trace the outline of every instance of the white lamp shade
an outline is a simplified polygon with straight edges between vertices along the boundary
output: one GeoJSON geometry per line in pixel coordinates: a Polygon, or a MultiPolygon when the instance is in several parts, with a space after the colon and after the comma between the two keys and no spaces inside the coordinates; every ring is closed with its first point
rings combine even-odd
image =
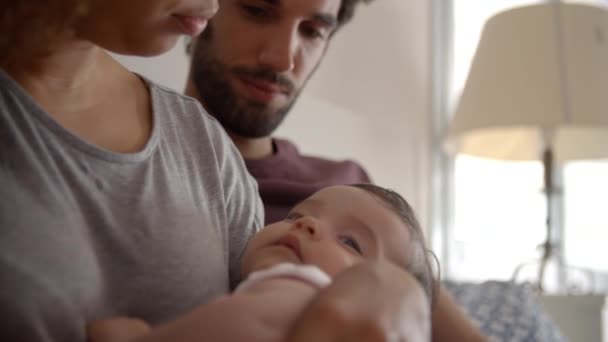
{"type": "Polygon", "coordinates": [[[515,8],[498,14],[489,20],[486,24],[453,120],[449,128],[446,146],[450,152],[457,152],[498,159],[527,160],[538,160],[542,151],[549,143],[557,160],[608,158],[608,11],[598,7],[578,4],[548,3],[515,8]]]}

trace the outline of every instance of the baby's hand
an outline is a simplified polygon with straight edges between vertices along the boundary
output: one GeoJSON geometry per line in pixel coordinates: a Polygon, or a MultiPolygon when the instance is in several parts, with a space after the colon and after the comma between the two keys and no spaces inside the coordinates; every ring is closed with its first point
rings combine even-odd
{"type": "Polygon", "coordinates": [[[97,320],[90,323],[87,327],[87,342],[127,342],[146,335],[150,332],[151,328],[145,321],[139,319],[124,317],[113,317],[105,319],[97,320]]]}

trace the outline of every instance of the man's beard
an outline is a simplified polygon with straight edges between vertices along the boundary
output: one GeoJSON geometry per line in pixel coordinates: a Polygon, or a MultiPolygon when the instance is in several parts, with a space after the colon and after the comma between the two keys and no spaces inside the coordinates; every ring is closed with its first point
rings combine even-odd
{"type": "Polygon", "coordinates": [[[249,138],[256,138],[269,136],[281,123],[293,105],[298,96],[298,91],[294,88],[293,83],[274,71],[264,68],[254,68],[236,67],[230,68],[224,64],[214,55],[212,34],[210,26],[199,39],[194,49],[191,77],[194,84],[207,111],[218,120],[226,130],[239,136],[249,138]],[[282,107],[275,110],[270,109],[267,104],[253,101],[239,97],[230,84],[228,77],[230,73],[237,75],[243,75],[251,79],[256,79],[274,83],[287,89],[291,99],[282,107]]]}

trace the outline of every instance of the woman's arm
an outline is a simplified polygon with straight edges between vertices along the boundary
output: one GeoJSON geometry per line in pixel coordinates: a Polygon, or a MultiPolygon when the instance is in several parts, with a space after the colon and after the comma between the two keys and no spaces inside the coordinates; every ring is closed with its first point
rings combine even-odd
{"type": "Polygon", "coordinates": [[[488,340],[461,309],[449,292],[442,286],[438,292],[437,303],[432,315],[432,330],[433,342],[463,341],[466,342],[483,342],[488,340]]]}
{"type": "Polygon", "coordinates": [[[287,333],[295,321],[318,290],[307,282],[291,278],[271,278],[256,283],[244,290],[232,295],[223,296],[173,321],[151,329],[140,320],[127,318],[111,318],[94,322],[88,326],[89,342],[159,342],[178,341],[182,342],[197,341],[218,341],[279,342],[284,341],[287,333]]]}
{"type": "Polygon", "coordinates": [[[87,327],[87,342],[129,342],[148,335],[151,330],[151,326],[144,321],[139,319],[127,317],[109,317],[111,318],[102,319],[91,322],[87,327]]]}

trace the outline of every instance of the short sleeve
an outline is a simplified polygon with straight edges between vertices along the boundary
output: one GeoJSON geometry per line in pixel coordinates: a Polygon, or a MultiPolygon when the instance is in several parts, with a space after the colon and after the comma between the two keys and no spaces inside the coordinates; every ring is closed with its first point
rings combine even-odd
{"type": "Polygon", "coordinates": [[[247,170],[240,153],[226,134],[220,134],[223,140],[224,152],[220,163],[223,183],[228,239],[228,252],[231,289],[240,281],[240,260],[250,239],[262,228],[264,220],[264,211],[262,201],[259,194],[257,183],[247,170]]]}

